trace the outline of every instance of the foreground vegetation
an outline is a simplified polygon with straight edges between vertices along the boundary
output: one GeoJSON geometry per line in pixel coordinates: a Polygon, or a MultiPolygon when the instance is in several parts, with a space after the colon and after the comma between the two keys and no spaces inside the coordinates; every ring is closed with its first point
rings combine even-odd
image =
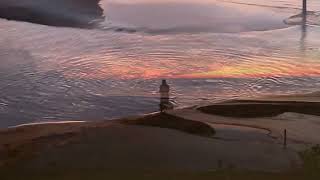
{"type": "Polygon", "coordinates": [[[300,153],[300,155],[304,163],[303,166],[304,173],[308,179],[320,179],[320,145],[317,145],[300,153]]]}
{"type": "Polygon", "coordinates": [[[107,179],[120,180],[124,179],[137,180],[165,180],[209,180],[215,179],[224,180],[230,180],[234,179],[239,180],[253,180],[257,179],[262,180],[306,180],[304,179],[316,180],[316,177],[310,177],[301,172],[287,173],[274,173],[252,172],[248,172],[229,170],[223,170],[203,172],[179,172],[157,171],[147,170],[143,171],[139,170],[123,170],[119,171],[102,169],[88,170],[80,169],[71,170],[70,169],[66,170],[44,171],[35,173],[16,171],[11,171],[1,172],[1,180],[17,180],[21,179],[26,180],[100,180],[107,179]]]}
{"type": "MultiPolygon", "coordinates": [[[[17,154],[16,149],[10,150],[5,156],[16,160],[7,166],[0,166],[0,179],[3,180],[85,180],[97,180],[110,179],[119,180],[123,179],[138,180],[150,179],[155,180],[180,180],[210,180],[214,179],[225,180],[249,180],[253,179],[266,180],[316,180],[320,179],[320,146],[318,145],[299,153],[303,162],[302,167],[298,170],[294,170],[287,172],[276,173],[239,170],[233,167],[214,169],[206,171],[189,171],[153,169],[141,169],[133,167],[129,169],[121,168],[116,169],[104,168],[94,168],[80,169],[75,167],[65,166],[68,168],[62,168],[57,164],[51,163],[46,167],[31,167],[23,165],[25,158],[30,156],[24,155],[28,148],[24,148],[22,155],[17,154]]],[[[174,129],[199,136],[212,137],[215,132],[211,127],[201,122],[191,121],[187,120],[163,113],[140,118],[133,120],[122,120],[121,123],[132,125],[138,125],[174,129]]],[[[52,136],[40,137],[41,143],[53,142],[52,136]]],[[[61,136],[55,135],[57,141],[61,142],[61,136]]],[[[36,139],[33,139],[32,143],[29,147],[33,147],[36,139]]],[[[64,139],[70,136],[64,136],[67,134],[62,134],[64,139]]],[[[105,162],[102,158],[102,163],[113,163],[111,162],[105,162]]],[[[98,148],[92,148],[95,153],[98,148]]],[[[79,161],[79,163],[85,163],[88,161],[79,161]]],[[[65,163],[65,159],[62,159],[61,163],[65,163]]],[[[100,130],[93,128],[95,132],[100,130]]],[[[85,134],[82,136],[89,136],[90,134],[85,134]]],[[[0,150],[0,161],[2,155],[0,150]]],[[[101,136],[94,136],[95,139],[101,136]]],[[[104,132],[103,128],[99,131],[104,132]]],[[[97,142],[101,142],[98,138],[97,142]]],[[[29,148],[34,150],[35,148],[29,148]]],[[[124,152],[127,153],[126,149],[124,152]]]]}
{"type": "Polygon", "coordinates": [[[302,169],[297,171],[278,173],[257,172],[249,171],[241,171],[229,168],[227,169],[221,169],[204,172],[192,172],[170,171],[152,170],[130,169],[115,170],[109,169],[60,169],[57,167],[50,169],[40,169],[36,170],[27,168],[21,169],[0,169],[1,177],[2,180],[18,180],[20,179],[27,180],[88,180],[116,179],[145,180],[150,179],[157,180],[161,180],[165,179],[170,180],[210,180],[214,179],[225,180],[248,180],[252,179],[267,180],[316,180],[320,179],[320,146],[318,145],[299,153],[304,163],[302,169]]]}

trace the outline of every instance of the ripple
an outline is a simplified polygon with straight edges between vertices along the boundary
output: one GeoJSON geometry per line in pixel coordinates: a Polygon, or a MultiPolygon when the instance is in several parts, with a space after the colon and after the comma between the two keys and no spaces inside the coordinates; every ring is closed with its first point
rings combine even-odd
{"type": "Polygon", "coordinates": [[[297,26],[269,31],[232,33],[218,33],[214,32],[198,33],[167,33],[151,34],[138,32],[134,33],[121,33],[113,31],[104,31],[96,29],[89,30],[70,28],[58,28],[18,22],[0,20],[0,33],[6,35],[0,37],[0,111],[1,127],[44,120],[100,120],[158,111],[158,91],[160,80],[166,77],[171,86],[173,99],[179,107],[204,103],[214,102],[224,99],[269,95],[302,93],[315,91],[320,88],[319,39],[320,30],[318,26],[306,26],[306,34],[297,26]]]}
{"type": "MultiPolygon", "coordinates": [[[[307,13],[306,20],[305,24],[306,23],[310,25],[316,25],[320,26],[320,12],[316,12],[310,11],[307,13]]],[[[302,14],[300,14],[292,16],[287,19],[284,20],[285,23],[291,25],[300,25],[304,23],[303,16],[302,14]]]]}

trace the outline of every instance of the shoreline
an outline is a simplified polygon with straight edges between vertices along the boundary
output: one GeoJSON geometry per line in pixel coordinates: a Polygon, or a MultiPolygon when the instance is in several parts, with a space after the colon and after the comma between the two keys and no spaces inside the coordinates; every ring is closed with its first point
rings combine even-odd
{"type": "Polygon", "coordinates": [[[30,126],[43,125],[58,124],[66,124],[81,123],[85,123],[89,121],[51,121],[49,122],[39,122],[29,123],[13,126],[11,126],[5,129],[7,129],[16,128],[30,126]]]}
{"type": "MultiPolygon", "coordinates": [[[[320,116],[285,112],[279,115],[268,117],[231,117],[205,113],[198,111],[199,107],[193,107],[167,111],[163,113],[152,113],[147,115],[95,122],[73,122],[69,121],[34,124],[15,127],[0,131],[0,153],[8,154],[0,157],[0,167],[18,168],[33,167],[34,172],[41,171],[45,167],[50,169],[52,161],[59,164],[62,169],[66,163],[66,168],[70,167],[87,168],[99,167],[108,168],[130,168],[134,167],[155,169],[162,168],[186,170],[190,169],[204,171],[219,168],[220,160],[231,166],[241,170],[245,170],[273,172],[282,172],[287,170],[299,168],[302,163],[298,153],[313,145],[320,144],[320,139],[317,134],[320,130],[320,116]],[[288,129],[288,144],[285,150],[283,146],[283,129],[288,129]],[[127,161],[139,163],[135,165],[127,161]],[[112,162],[106,165],[105,161],[112,162]],[[147,153],[143,150],[147,148],[147,153]]],[[[234,105],[238,103],[243,104],[257,101],[257,100],[232,101],[234,105]]],[[[213,107],[220,104],[227,104],[232,102],[227,101],[210,105],[213,107]]],[[[234,112],[231,107],[230,114],[234,112]]]]}
{"type": "MultiPolygon", "coordinates": [[[[320,92],[311,92],[313,93],[300,94],[278,95],[271,95],[258,97],[238,98],[233,99],[219,100],[215,102],[210,103],[198,104],[187,106],[186,106],[179,107],[173,110],[177,110],[190,109],[198,109],[203,108],[214,105],[219,104],[230,103],[228,102],[246,101],[247,103],[260,101],[271,102],[277,102],[277,101],[281,103],[284,102],[302,102],[306,103],[319,102],[320,104],[320,92]]],[[[140,118],[151,115],[157,114],[161,111],[154,111],[156,112],[147,113],[139,115],[135,115],[127,116],[111,119],[106,119],[101,121],[97,121],[75,120],[62,120],[64,121],[55,120],[44,122],[38,121],[40,122],[33,122],[15,125],[4,128],[1,128],[0,131],[2,131],[8,129],[20,127],[37,125],[56,124],[61,124],[80,123],[101,122],[108,121],[112,121],[124,119],[140,118]]]]}

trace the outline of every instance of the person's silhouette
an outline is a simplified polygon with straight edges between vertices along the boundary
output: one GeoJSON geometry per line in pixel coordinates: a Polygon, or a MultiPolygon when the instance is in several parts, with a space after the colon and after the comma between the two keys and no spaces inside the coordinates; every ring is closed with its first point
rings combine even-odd
{"type": "Polygon", "coordinates": [[[162,84],[160,86],[160,92],[159,90],[160,96],[160,111],[162,112],[167,109],[170,105],[170,99],[169,97],[170,87],[167,83],[166,80],[162,80],[162,84]]]}

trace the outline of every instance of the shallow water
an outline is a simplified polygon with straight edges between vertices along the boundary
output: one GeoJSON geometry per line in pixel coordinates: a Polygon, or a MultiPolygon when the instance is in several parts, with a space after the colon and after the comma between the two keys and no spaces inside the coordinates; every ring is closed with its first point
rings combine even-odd
{"type": "MultiPolygon", "coordinates": [[[[117,0],[106,0],[100,5],[105,9],[106,21],[95,29],[60,28],[0,19],[0,87],[0,127],[5,127],[32,122],[58,120],[99,120],[153,112],[158,109],[158,87],[161,79],[166,78],[171,86],[173,99],[179,107],[238,97],[249,97],[266,95],[304,93],[320,90],[320,27],[316,25],[306,27],[285,25],[284,20],[300,12],[298,0],[284,0],[280,1],[252,0],[248,1],[234,0],[234,3],[220,1],[204,0],[195,2],[184,0],[151,1],[137,0],[133,1],[117,0]]],[[[320,1],[310,0],[310,10],[320,10],[320,1]]]]}
{"type": "Polygon", "coordinates": [[[225,140],[234,141],[246,141],[255,142],[253,141],[260,142],[274,142],[274,138],[273,140],[269,135],[269,131],[262,129],[250,127],[242,126],[231,125],[219,124],[212,124],[216,131],[215,138],[220,138],[225,140]]]}

